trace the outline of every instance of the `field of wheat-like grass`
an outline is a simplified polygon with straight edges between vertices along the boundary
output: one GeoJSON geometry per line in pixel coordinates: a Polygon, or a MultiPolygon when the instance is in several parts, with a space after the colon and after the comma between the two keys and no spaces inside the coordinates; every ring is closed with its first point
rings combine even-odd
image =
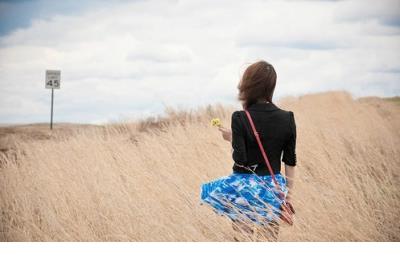
{"type": "MultiPolygon", "coordinates": [[[[200,184],[231,173],[232,164],[230,143],[222,140],[219,130],[209,124],[212,118],[219,117],[225,126],[230,127],[232,107],[215,105],[190,111],[179,111],[167,107],[167,117],[115,123],[100,126],[57,124],[51,133],[46,125],[29,125],[0,128],[0,241],[249,241],[265,240],[257,231],[251,237],[235,231],[227,218],[216,215],[207,205],[200,205],[200,184]]],[[[291,194],[296,211],[295,226],[281,225],[278,241],[400,241],[400,100],[387,100],[375,97],[354,99],[347,92],[337,91],[285,98],[276,103],[280,108],[294,111],[297,127],[297,169],[291,194]]]]}

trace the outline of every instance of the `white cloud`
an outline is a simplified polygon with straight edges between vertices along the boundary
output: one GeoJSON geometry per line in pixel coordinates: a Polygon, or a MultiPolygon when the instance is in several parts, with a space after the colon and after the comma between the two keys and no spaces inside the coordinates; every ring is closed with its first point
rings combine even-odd
{"type": "Polygon", "coordinates": [[[397,1],[368,2],[358,1],[199,1],[142,1],[131,3],[122,2],[114,6],[100,6],[83,14],[65,16],[57,15],[50,19],[34,21],[31,27],[18,30],[0,38],[0,122],[32,122],[48,120],[49,91],[44,89],[44,71],[49,68],[62,69],[62,89],[56,92],[55,121],[86,122],[132,116],[148,115],[161,112],[164,105],[177,105],[189,108],[212,102],[235,103],[237,82],[246,65],[258,59],[265,59],[274,65],[278,73],[277,97],[334,89],[344,89],[352,92],[357,96],[374,94],[384,96],[399,94],[400,44],[400,26],[395,24],[400,16],[394,7],[399,6],[397,1]]]}

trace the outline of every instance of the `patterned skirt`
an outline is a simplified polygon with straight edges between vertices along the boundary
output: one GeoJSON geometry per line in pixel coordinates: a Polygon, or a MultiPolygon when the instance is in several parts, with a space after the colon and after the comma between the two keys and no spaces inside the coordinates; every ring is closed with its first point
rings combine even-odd
{"type": "Polygon", "coordinates": [[[265,225],[271,222],[279,219],[281,212],[280,208],[284,198],[279,195],[283,193],[285,197],[288,192],[286,184],[286,180],[284,176],[280,174],[275,174],[275,177],[280,186],[276,186],[270,175],[259,176],[255,174],[233,172],[232,174],[201,185],[201,201],[208,204],[213,208],[215,212],[221,215],[225,215],[234,221],[251,221],[260,225],[265,225]],[[282,193],[277,190],[281,189],[282,193]]]}

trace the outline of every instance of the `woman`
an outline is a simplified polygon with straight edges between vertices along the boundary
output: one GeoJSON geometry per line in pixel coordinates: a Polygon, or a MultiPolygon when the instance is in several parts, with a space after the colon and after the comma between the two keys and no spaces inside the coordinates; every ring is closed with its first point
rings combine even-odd
{"type": "Polygon", "coordinates": [[[253,229],[247,224],[254,223],[263,226],[274,227],[272,235],[276,240],[279,227],[279,219],[285,219],[290,222],[294,210],[291,205],[288,191],[292,186],[292,179],[294,178],[296,162],[296,126],[293,112],[280,109],[272,101],[276,83],[277,75],[272,65],[264,61],[258,61],[247,68],[243,75],[238,87],[239,91],[238,99],[242,102],[243,108],[249,112],[259,136],[274,175],[275,181],[272,176],[253,133],[249,120],[244,111],[236,111],[232,114],[231,129],[220,128],[223,138],[232,143],[232,157],[234,162],[232,174],[202,185],[201,199],[212,206],[216,212],[227,216],[232,220],[235,230],[242,230],[252,235],[253,229]],[[285,177],[281,173],[281,159],[285,164],[285,177]]]}

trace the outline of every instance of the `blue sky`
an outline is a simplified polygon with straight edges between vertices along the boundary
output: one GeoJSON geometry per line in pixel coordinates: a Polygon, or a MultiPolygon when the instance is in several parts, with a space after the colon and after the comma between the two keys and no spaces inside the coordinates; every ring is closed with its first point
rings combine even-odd
{"type": "Polygon", "coordinates": [[[57,15],[82,15],[83,13],[99,7],[111,7],[117,4],[127,3],[135,1],[119,0],[108,1],[106,0],[83,0],[85,1],[69,0],[58,1],[50,0],[0,0],[0,35],[5,35],[19,28],[25,28],[30,26],[33,20],[37,19],[48,20],[57,15]]]}
{"type": "Polygon", "coordinates": [[[267,60],[275,66],[278,76],[275,100],[285,96],[340,89],[351,92],[355,97],[372,95],[383,96],[400,95],[400,0],[289,1],[189,0],[185,1],[165,0],[108,1],[102,0],[78,1],[25,0],[21,1],[0,1],[0,123],[16,123],[49,122],[50,91],[44,88],[44,73],[46,69],[61,69],[61,90],[55,91],[55,122],[99,123],[129,118],[138,118],[162,113],[165,106],[173,106],[187,109],[211,103],[221,103],[239,106],[236,97],[239,78],[246,66],[259,59],[267,60]]]}

